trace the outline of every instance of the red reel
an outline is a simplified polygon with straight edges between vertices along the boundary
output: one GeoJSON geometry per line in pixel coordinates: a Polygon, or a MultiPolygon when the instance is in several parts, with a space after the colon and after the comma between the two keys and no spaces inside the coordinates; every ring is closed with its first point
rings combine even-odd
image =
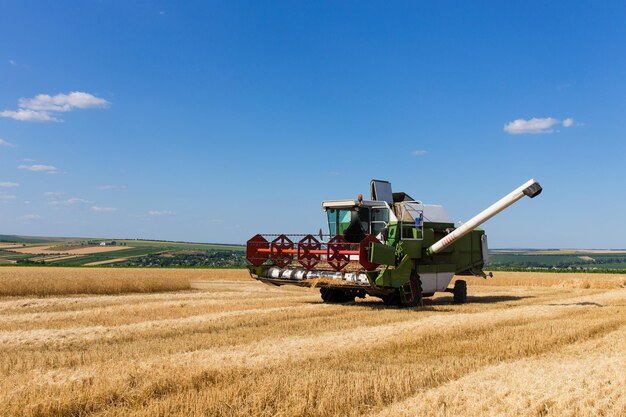
{"type": "Polygon", "coordinates": [[[305,269],[310,270],[314,268],[321,260],[321,253],[312,253],[312,251],[319,251],[321,248],[321,244],[313,235],[309,234],[299,241],[298,246],[298,251],[297,260],[305,269]]]}
{"type": "Polygon", "coordinates": [[[270,254],[269,251],[270,244],[262,235],[258,234],[253,237],[247,241],[246,254],[246,258],[251,264],[255,266],[259,266],[263,264],[268,259],[270,254]],[[265,249],[265,251],[259,252],[259,249],[265,249]]]}
{"type": "Polygon", "coordinates": [[[369,251],[370,243],[381,243],[377,238],[372,235],[368,235],[359,243],[359,263],[363,266],[366,271],[373,271],[380,265],[369,261],[369,251]]]}
{"type": "Polygon", "coordinates": [[[272,241],[272,245],[271,258],[276,265],[282,268],[292,262],[294,256],[293,253],[287,253],[284,251],[293,249],[294,245],[293,242],[286,235],[282,234],[272,241]]]}
{"type": "Polygon", "coordinates": [[[348,241],[341,235],[336,235],[328,241],[327,248],[327,261],[330,266],[336,271],[340,271],[347,266],[350,262],[350,255],[344,252],[350,251],[350,245],[348,241]]]}

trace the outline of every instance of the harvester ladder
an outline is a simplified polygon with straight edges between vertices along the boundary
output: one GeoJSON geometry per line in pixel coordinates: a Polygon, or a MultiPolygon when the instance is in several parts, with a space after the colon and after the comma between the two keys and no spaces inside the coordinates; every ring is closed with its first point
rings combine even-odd
{"type": "Polygon", "coordinates": [[[402,302],[406,305],[418,305],[423,307],[422,285],[421,280],[415,269],[413,271],[412,269],[410,281],[405,284],[399,288],[399,291],[402,302]]]}

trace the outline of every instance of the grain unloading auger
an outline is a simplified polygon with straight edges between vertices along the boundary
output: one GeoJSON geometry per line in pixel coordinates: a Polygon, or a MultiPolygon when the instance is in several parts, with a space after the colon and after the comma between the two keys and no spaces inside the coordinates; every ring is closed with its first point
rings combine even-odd
{"type": "Polygon", "coordinates": [[[488,258],[486,234],[477,227],[525,196],[532,198],[540,194],[542,189],[538,182],[531,179],[459,227],[455,227],[442,206],[424,204],[401,192],[393,193],[390,182],[371,180],[371,200],[363,200],[360,194],[357,200],[324,201],[322,206],[328,217],[330,235],[256,235],[247,242],[248,269],[253,277],[263,282],[276,285],[317,286],[325,302],[348,302],[367,294],[379,297],[389,304],[412,306],[420,304],[423,297],[428,297],[442,291],[452,292],[454,303],[463,303],[467,301],[466,282],[458,279],[452,289],[447,288],[454,275],[472,275],[486,277],[483,267],[488,258]]]}

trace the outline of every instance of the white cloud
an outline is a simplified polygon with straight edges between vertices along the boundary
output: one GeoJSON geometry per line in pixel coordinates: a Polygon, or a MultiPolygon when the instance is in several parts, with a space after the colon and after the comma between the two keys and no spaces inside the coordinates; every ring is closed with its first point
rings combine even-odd
{"type": "Polygon", "coordinates": [[[153,216],[168,216],[176,214],[172,211],[166,210],[150,210],[148,213],[148,215],[153,216]]]}
{"type": "Polygon", "coordinates": [[[0,117],[10,118],[16,120],[20,121],[39,122],[56,122],[60,120],[52,116],[49,112],[41,111],[37,111],[29,109],[19,109],[15,111],[8,110],[0,111],[0,117]]]}
{"type": "Polygon", "coordinates": [[[523,134],[530,134],[553,133],[553,126],[561,122],[557,119],[549,117],[547,118],[532,118],[528,120],[522,119],[517,119],[504,125],[504,132],[514,135],[523,134]]]}
{"type": "Polygon", "coordinates": [[[82,92],[71,92],[68,94],[59,94],[52,96],[45,94],[40,94],[32,98],[20,98],[18,102],[18,107],[20,108],[38,111],[67,112],[77,108],[81,109],[92,108],[100,108],[108,106],[109,102],[105,100],[88,93],[82,92]]]}
{"type": "Polygon", "coordinates": [[[90,203],[90,202],[84,199],[75,197],[72,197],[67,200],[66,201],[67,204],[86,204],[90,203]]]}
{"type": "Polygon", "coordinates": [[[428,152],[425,150],[415,150],[410,153],[414,156],[425,156],[428,152]]]}
{"type": "Polygon", "coordinates": [[[91,209],[94,212],[99,212],[103,213],[108,212],[113,212],[117,210],[116,208],[110,207],[106,207],[92,206],[91,209]]]}
{"type": "Polygon", "coordinates": [[[0,187],[18,187],[19,185],[19,183],[11,182],[0,182],[0,187]]]}
{"type": "Polygon", "coordinates": [[[10,194],[0,193],[0,202],[2,202],[11,200],[15,199],[15,195],[10,194]]]}
{"type": "Polygon", "coordinates": [[[571,118],[565,118],[567,119],[563,120],[562,125],[567,128],[573,126],[574,122],[575,121],[571,118]]]}
{"type": "Polygon", "coordinates": [[[56,167],[49,165],[42,165],[36,164],[34,165],[20,165],[19,164],[18,169],[23,170],[27,170],[35,172],[46,172],[50,174],[54,174],[58,173],[58,169],[56,167]]]}
{"type": "Polygon", "coordinates": [[[14,145],[2,139],[0,139],[0,146],[9,147],[14,147],[14,145]]]}
{"type": "Polygon", "coordinates": [[[40,215],[36,214],[27,214],[25,215],[20,217],[21,220],[26,221],[34,221],[42,219],[42,218],[40,215]]]}
{"type": "Polygon", "coordinates": [[[45,191],[44,196],[49,197],[58,197],[64,194],[63,192],[55,192],[49,191],[51,192],[46,192],[45,191]]]}
{"type": "Polygon", "coordinates": [[[48,122],[63,121],[55,116],[55,113],[62,113],[71,111],[75,109],[100,108],[108,107],[110,103],[104,99],[95,96],[89,93],[75,91],[68,94],[59,94],[52,96],[45,94],[40,94],[32,98],[20,98],[18,101],[18,110],[6,110],[0,112],[0,117],[10,118],[21,121],[48,122]]]}
{"type": "Polygon", "coordinates": [[[126,185],[104,185],[96,187],[97,189],[102,190],[121,189],[125,189],[127,188],[126,185]]]}
{"type": "MultiPolygon", "coordinates": [[[[56,200],[58,199],[48,201],[46,204],[53,206],[67,205],[86,204],[90,204],[91,202],[87,200],[80,198],[74,197],[72,197],[66,200],[56,200]]],[[[49,193],[51,194],[46,193],[45,195],[53,197],[58,197],[63,193],[49,193]]]]}

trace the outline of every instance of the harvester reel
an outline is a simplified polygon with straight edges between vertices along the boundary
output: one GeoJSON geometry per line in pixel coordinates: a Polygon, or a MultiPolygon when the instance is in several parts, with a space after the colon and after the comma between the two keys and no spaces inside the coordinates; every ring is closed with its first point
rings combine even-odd
{"type": "Polygon", "coordinates": [[[323,257],[318,253],[311,252],[321,250],[322,244],[316,239],[311,235],[306,235],[298,244],[298,261],[305,269],[309,271],[315,267],[320,261],[323,257]]]}
{"type": "Polygon", "coordinates": [[[283,267],[291,263],[293,259],[293,254],[284,251],[293,250],[294,244],[286,235],[282,234],[272,241],[272,253],[271,257],[274,263],[279,267],[283,267]]]}
{"type": "Polygon", "coordinates": [[[369,261],[369,251],[370,243],[381,243],[377,238],[372,235],[368,235],[359,243],[359,262],[363,267],[367,271],[372,271],[376,269],[380,265],[369,261]]]}
{"type": "Polygon", "coordinates": [[[311,270],[319,263],[321,259],[321,255],[318,253],[314,253],[311,251],[317,251],[321,250],[321,244],[313,235],[309,234],[299,241],[298,246],[298,252],[297,259],[300,264],[307,270],[311,270]]]}
{"type": "Polygon", "coordinates": [[[248,240],[247,244],[246,253],[246,257],[251,264],[255,266],[261,266],[266,262],[270,255],[269,250],[270,244],[262,235],[258,234],[248,240]],[[263,252],[258,250],[263,249],[263,252]]]}
{"type": "Polygon", "coordinates": [[[327,248],[327,261],[330,266],[336,271],[340,271],[347,266],[350,262],[350,256],[346,252],[350,250],[350,245],[348,241],[341,235],[336,235],[328,241],[327,248]]]}

